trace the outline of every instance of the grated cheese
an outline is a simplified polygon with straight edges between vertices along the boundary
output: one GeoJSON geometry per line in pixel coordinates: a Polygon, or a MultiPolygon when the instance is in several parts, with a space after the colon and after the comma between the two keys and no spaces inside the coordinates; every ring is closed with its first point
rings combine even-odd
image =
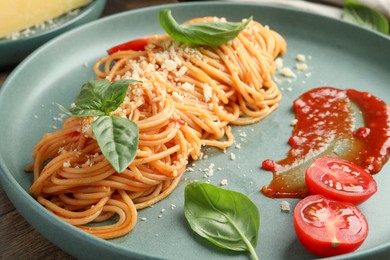
{"type": "Polygon", "coordinates": [[[284,212],[290,212],[290,204],[286,201],[281,201],[280,206],[281,206],[281,210],[284,212]]]}
{"type": "Polygon", "coordinates": [[[195,87],[194,85],[187,82],[186,82],[182,84],[181,83],[181,88],[186,91],[194,91],[195,87]]]}
{"type": "Polygon", "coordinates": [[[306,59],[305,55],[301,54],[299,54],[296,56],[296,60],[300,62],[305,62],[306,60],[306,59]]]}
{"type": "Polygon", "coordinates": [[[174,60],[166,60],[164,64],[166,68],[168,71],[172,71],[176,70],[176,69],[178,65],[174,60]]]}
{"type": "Polygon", "coordinates": [[[298,120],[296,119],[292,119],[290,123],[291,126],[295,126],[297,124],[298,120]]]}
{"type": "Polygon", "coordinates": [[[276,67],[278,70],[282,68],[283,66],[283,59],[280,57],[279,57],[275,59],[275,63],[276,67]]]}
{"type": "Polygon", "coordinates": [[[293,71],[292,72],[291,68],[287,67],[283,67],[285,68],[282,68],[280,72],[282,76],[290,78],[295,78],[297,77],[293,71]]]}
{"type": "Polygon", "coordinates": [[[227,179],[223,179],[222,181],[221,179],[220,186],[226,186],[228,183],[227,179]]]}
{"type": "Polygon", "coordinates": [[[71,166],[71,164],[69,160],[67,162],[66,160],[63,164],[63,167],[67,168],[71,166]]]}
{"type": "Polygon", "coordinates": [[[202,85],[203,87],[204,92],[203,93],[205,100],[207,103],[212,97],[212,89],[210,85],[206,83],[202,85]]]}
{"type": "Polygon", "coordinates": [[[306,71],[308,69],[308,65],[304,63],[300,64],[296,64],[295,66],[297,70],[302,71],[306,71]]]}

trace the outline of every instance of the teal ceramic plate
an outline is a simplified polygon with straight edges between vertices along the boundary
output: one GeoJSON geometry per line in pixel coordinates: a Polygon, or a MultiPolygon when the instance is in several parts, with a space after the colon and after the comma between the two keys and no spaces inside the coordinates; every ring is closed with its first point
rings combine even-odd
{"type": "MultiPolygon", "coordinates": [[[[292,221],[292,213],[281,212],[279,199],[268,199],[258,191],[271,180],[271,174],[261,170],[259,166],[264,159],[283,159],[289,148],[287,142],[292,130],[290,123],[294,116],[291,110],[292,102],[303,92],[311,88],[328,85],[340,88],[353,88],[363,91],[368,91],[390,103],[390,72],[390,41],[387,37],[332,19],[289,9],[256,5],[213,2],[168,5],[136,10],[101,19],[62,35],[37,50],[18,66],[3,86],[0,96],[0,161],[3,172],[0,176],[4,189],[20,213],[47,238],[66,251],[80,259],[103,259],[143,257],[148,258],[181,259],[248,259],[248,255],[219,249],[193,233],[186,222],[183,212],[183,189],[190,180],[201,180],[217,185],[225,178],[229,182],[225,188],[242,192],[250,197],[258,206],[261,212],[261,221],[258,245],[256,249],[260,259],[310,259],[315,257],[305,251],[296,238],[292,221]],[[233,145],[226,153],[210,149],[206,152],[208,158],[197,162],[193,172],[187,172],[175,191],[167,198],[153,207],[140,211],[137,225],[129,235],[114,240],[106,241],[90,236],[59,220],[37,203],[28,193],[32,177],[22,170],[32,161],[31,152],[44,133],[53,130],[53,126],[60,127],[60,122],[53,120],[59,113],[54,103],[69,105],[78,93],[82,83],[94,77],[91,67],[97,59],[105,55],[105,50],[112,46],[135,38],[163,32],[157,20],[157,11],[168,6],[180,23],[196,16],[221,16],[234,21],[250,16],[280,33],[288,41],[288,52],[283,58],[285,66],[292,68],[297,75],[296,79],[285,79],[277,73],[276,77],[283,94],[280,108],[264,120],[254,125],[233,129],[240,149],[233,145]],[[307,71],[301,72],[294,69],[298,53],[306,56],[307,71]],[[214,162],[216,170],[213,176],[206,178],[201,170],[207,167],[214,162]],[[231,160],[230,153],[236,154],[236,160],[231,160]]],[[[370,226],[369,237],[355,253],[338,257],[345,259],[383,255],[390,251],[390,194],[388,190],[390,183],[390,162],[375,176],[380,190],[360,208],[368,219],[370,226]]],[[[292,210],[298,200],[289,199],[292,210]]]]}
{"type": "Polygon", "coordinates": [[[105,5],[106,0],[94,0],[92,3],[54,19],[50,23],[46,23],[44,28],[35,28],[27,33],[22,33],[15,39],[10,39],[4,38],[0,39],[0,67],[16,64],[37,48],[51,39],[71,29],[96,19],[101,15],[105,5]]]}

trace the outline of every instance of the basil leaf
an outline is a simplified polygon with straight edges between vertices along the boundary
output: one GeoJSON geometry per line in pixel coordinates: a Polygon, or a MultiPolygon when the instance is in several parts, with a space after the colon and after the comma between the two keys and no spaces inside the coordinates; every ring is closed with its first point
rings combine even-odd
{"type": "Polygon", "coordinates": [[[385,34],[389,34],[389,23],[384,15],[369,7],[354,0],[346,0],[343,11],[342,19],[369,29],[372,29],[381,32],[385,34]]]}
{"type": "Polygon", "coordinates": [[[73,116],[77,116],[81,117],[86,116],[100,116],[107,115],[111,112],[118,108],[123,102],[127,92],[128,86],[133,83],[138,81],[132,80],[124,80],[116,81],[112,83],[106,80],[91,80],[83,85],[79,95],[75,101],[75,106],[72,107],[67,114],[71,114],[73,116]]]}
{"type": "Polygon", "coordinates": [[[249,251],[254,258],[257,259],[255,248],[257,243],[260,220],[259,210],[253,202],[245,195],[234,191],[227,190],[205,183],[195,182],[185,187],[185,206],[184,210],[185,216],[193,231],[200,235],[219,247],[236,251],[249,251]]]}
{"type": "Polygon", "coordinates": [[[134,159],[138,148],[138,126],[132,121],[128,119],[115,116],[101,116],[91,124],[94,135],[101,150],[105,157],[111,164],[118,173],[120,173],[124,171],[134,159]]]}
{"type": "Polygon", "coordinates": [[[72,107],[70,110],[67,109],[63,106],[57,103],[57,107],[68,116],[80,117],[89,116],[102,116],[106,114],[104,112],[97,109],[94,109],[85,105],[81,105],[72,107]]]}
{"type": "Polygon", "coordinates": [[[175,40],[179,42],[192,46],[196,45],[219,46],[235,38],[249,23],[252,19],[252,16],[245,22],[241,23],[227,22],[204,22],[194,23],[179,25],[173,17],[169,9],[164,9],[159,11],[159,20],[161,25],[166,32],[175,40]]]}
{"type": "Polygon", "coordinates": [[[103,99],[103,103],[106,114],[107,114],[117,109],[123,102],[126,96],[129,85],[139,81],[133,80],[121,80],[119,81],[114,81],[114,82],[110,84],[109,88],[105,90],[102,94],[103,99]]]}
{"type": "Polygon", "coordinates": [[[66,108],[60,104],[56,103],[57,107],[68,116],[72,116],[72,113],[66,108]]]}

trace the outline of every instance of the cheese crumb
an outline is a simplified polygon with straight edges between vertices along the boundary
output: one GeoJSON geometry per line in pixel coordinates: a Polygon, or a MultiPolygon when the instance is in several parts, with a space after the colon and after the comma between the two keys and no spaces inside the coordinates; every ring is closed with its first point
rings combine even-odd
{"type": "Polygon", "coordinates": [[[165,60],[165,66],[168,71],[172,71],[176,70],[177,66],[177,63],[175,61],[171,60],[167,60],[166,62],[165,60]]]}
{"type": "Polygon", "coordinates": [[[236,159],[236,155],[234,153],[230,153],[230,158],[231,160],[235,160],[236,159]]]}
{"type": "Polygon", "coordinates": [[[298,120],[296,119],[292,119],[290,123],[291,126],[295,126],[297,124],[298,120]]]}
{"type": "Polygon", "coordinates": [[[203,84],[204,93],[203,94],[206,102],[208,102],[212,97],[212,90],[211,86],[207,84],[203,84]]]}
{"type": "Polygon", "coordinates": [[[176,101],[181,103],[185,101],[184,100],[183,96],[181,96],[178,92],[174,91],[172,94],[172,96],[175,100],[176,101]]]}
{"type": "Polygon", "coordinates": [[[182,84],[181,87],[183,90],[188,91],[194,91],[195,87],[194,85],[187,82],[186,82],[182,84]]]}
{"type": "Polygon", "coordinates": [[[290,69],[292,68],[287,67],[283,67],[285,68],[282,68],[280,72],[282,76],[290,78],[296,78],[296,77],[295,73],[290,69]]]}
{"type": "Polygon", "coordinates": [[[59,148],[57,153],[60,154],[64,153],[65,152],[65,148],[63,147],[61,147],[59,148]]]}
{"type": "Polygon", "coordinates": [[[63,164],[63,167],[67,168],[71,166],[71,164],[69,160],[67,162],[66,160],[63,164]]]}
{"type": "Polygon", "coordinates": [[[223,179],[222,181],[221,179],[220,186],[226,186],[228,183],[227,179],[223,179]]]}
{"type": "Polygon", "coordinates": [[[142,217],[141,220],[142,221],[146,221],[148,219],[146,217],[142,217]]]}
{"type": "Polygon", "coordinates": [[[308,69],[308,65],[304,63],[300,64],[296,64],[296,66],[295,66],[297,70],[302,71],[306,71],[308,69]]]}
{"type": "Polygon", "coordinates": [[[300,62],[305,62],[306,60],[306,59],[305,55],[301,54],[299,54],[296,56],[296,60],[300,62]]]}
{"type": "Polygon", "coordinates": [[[205,172],[205,176],[204,176],[205,178],[210,177],[214,175],[214,170],[215,164],[213,163],[211,163],[208,168],[204,169],[203,171],[205,172]]]}
{"type": "Polygon", "coordinates": [[[280,206],[281,204],[281,210],[284,212],[290,212],[290,204],[286,201],[281,201],[280,206]]]}
{"type": "Polygon", "coordinates": [[[179,69],[178,73],[181,77],[182,76],[188,71],[188,68],[185,66],[183,66],[179,69]]]}
{"type": "Polygon", "coordinates": [[[275,59],[275,63],[276,67],[278,70],[282,68],[283,66],[283,59],[281,57],[277,57],[279,58],[275,59]]]}

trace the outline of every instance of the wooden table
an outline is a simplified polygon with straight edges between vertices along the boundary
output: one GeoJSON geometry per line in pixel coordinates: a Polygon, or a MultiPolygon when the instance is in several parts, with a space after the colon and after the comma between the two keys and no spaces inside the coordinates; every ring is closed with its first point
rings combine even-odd
{"type": "MultiPolygon", "coordinates": [[[[17,211],[8,198],[1,186],[0,187],[0,259],[56,259],[74,259],[74,258],[60,249],[45,238],[28,223],[17,211]]],[[[155,5],[169,3],[180,2],[176,0],[108,0],[102,16],[105,16],[132,9],[155,5]]],[[[14,68],[14,67],[9,67],[0,71],[0,87],[14,68]]]]}

